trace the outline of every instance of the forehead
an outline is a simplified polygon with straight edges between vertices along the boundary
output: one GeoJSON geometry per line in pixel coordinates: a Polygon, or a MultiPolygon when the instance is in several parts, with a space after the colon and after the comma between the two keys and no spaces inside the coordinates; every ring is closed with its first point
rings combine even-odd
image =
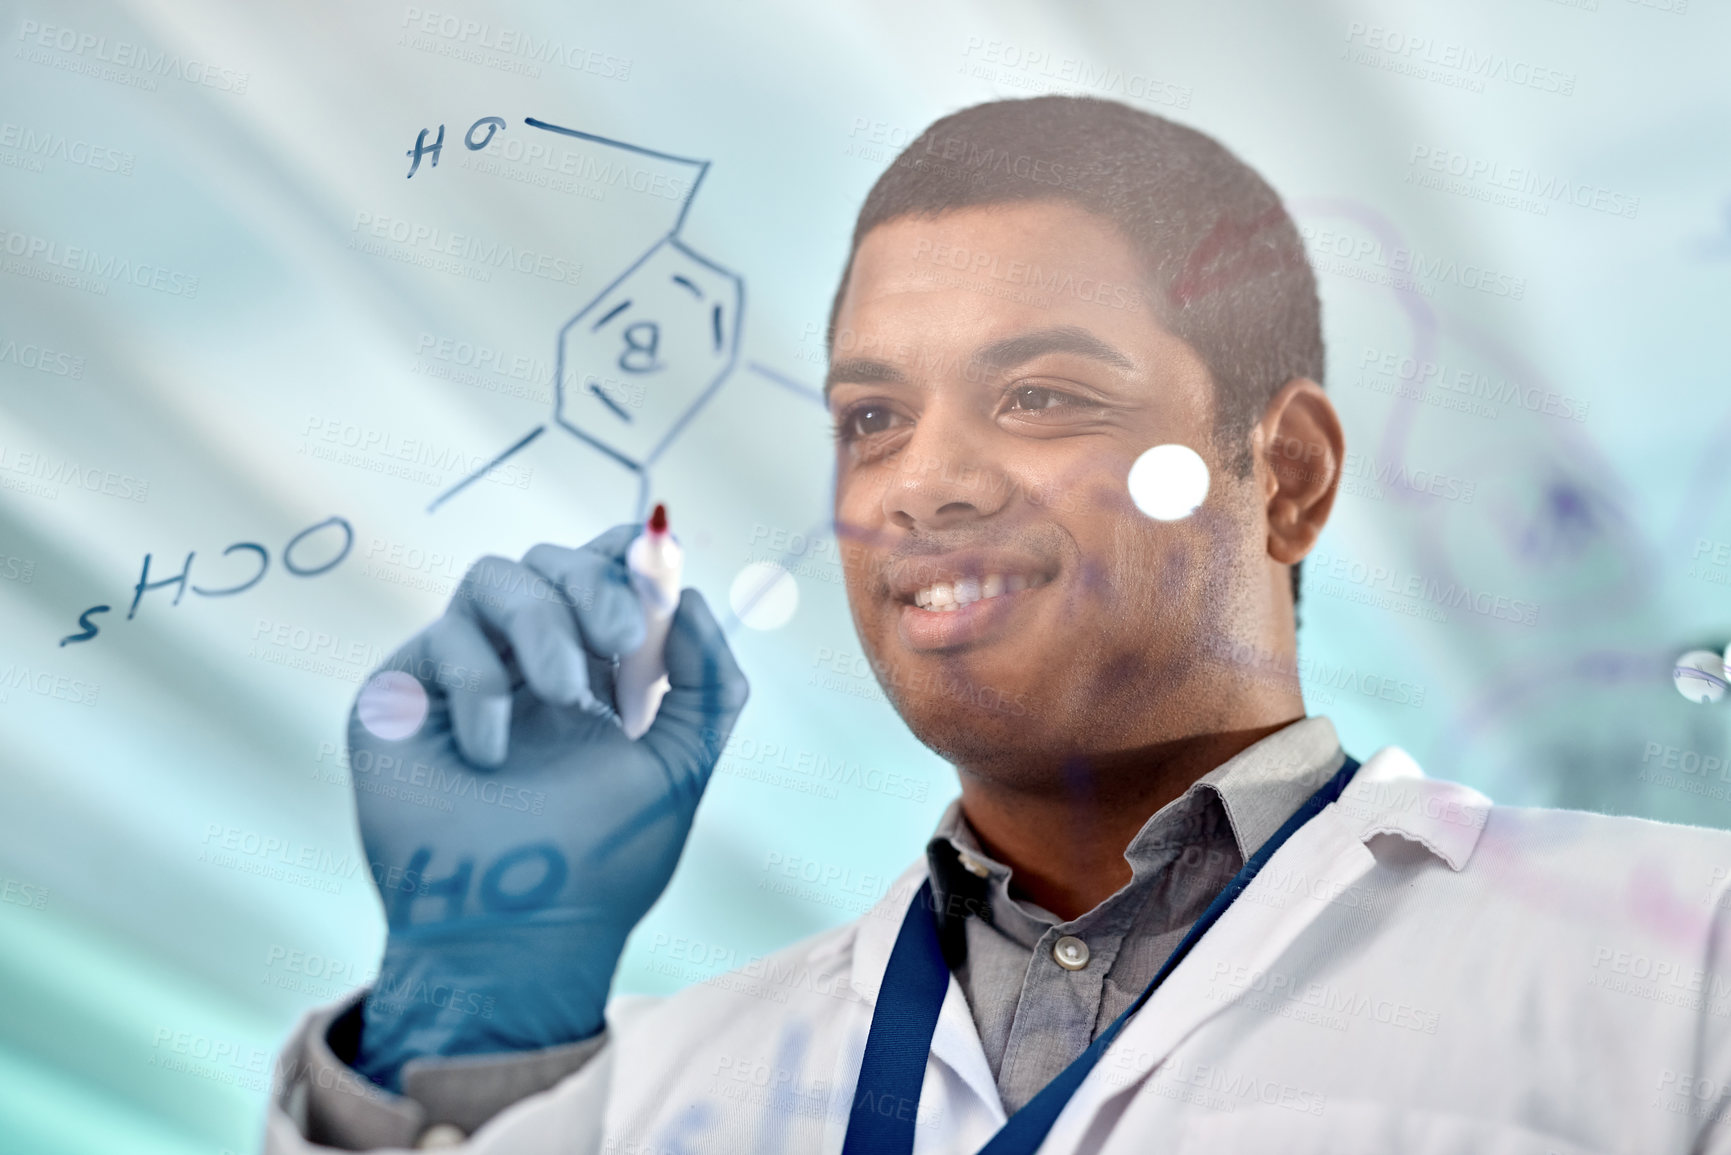
{"type": "Polygon", "coordinates": [[[1149,303],[1144,269],[1128,238],[1106,219],[1064,202],[1024,202],[952,210],[934,217],[899,217],[873,228],[859,245],[837,317],[834,351],[838,354],[866,352],[893,339],[925,343],[988,339],[1014,329],[1070,325],[1119,336],[1161,328],[1149,303]]]}

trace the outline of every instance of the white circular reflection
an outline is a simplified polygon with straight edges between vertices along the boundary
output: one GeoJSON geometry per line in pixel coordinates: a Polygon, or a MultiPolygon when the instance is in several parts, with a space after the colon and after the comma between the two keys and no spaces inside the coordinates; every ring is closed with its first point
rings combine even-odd
{"type": "Polygon", "coordinates": [[[1725,664],[1721,656],[1711,651],[1695,650],[1684,654],[1677,659],[1674,670],[1674,683],[1679,693],[1691,701],[1701,704],[1717,702],[1724,697],[1727,688],[1725,664]]]}
{"type": "Polygon", "coordinates": [[[356,709],[359,720],[370,733],[383,740],[397,741],[417,733],[427,716],[429,705],[427,694],[419,681],[405,671],[389,670],[381,672],[370,679],[359,695],[356,709]]]}
{"type": "Polygon", "coordinates": [[[1146,515],[1159,521],[1175,521],[1189,516],[1202,504],[1208,492],[1210,477],[1207,465],[1193,449],[1179,444],[1164,444],[1149,449],[1139,456],[1130,469],[1127,485],[1133,502],[1146,515]]]}
{"type": "Polygon", "coordinates": [[[767,562],[748,564],[740,570],[730,586],[729,599],[732,610],[741,623],[754,630],[769,631],[783,626],[791,619],[798,607],[799,593],[797,582],[789,572],[779,565],[767,562]]]}

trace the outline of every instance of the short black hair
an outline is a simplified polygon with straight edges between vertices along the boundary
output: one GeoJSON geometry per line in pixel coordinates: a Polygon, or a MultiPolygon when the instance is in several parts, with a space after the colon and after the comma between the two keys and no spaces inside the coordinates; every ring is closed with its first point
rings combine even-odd
{"type": "MultiPolygon", "coordinates": [[[[1315,277],[1296,227],[1274,189],[1241,159],[1201,132],[1113,101],[1077,96],[1045,96],[976,105],[935,121],[896,158],[874,184],[861,209],[830,316],[827,342],[833,347],[837,315],[861,240],[881,223],[908,216],[932,216],[967,207],[1025,201],[1067,201],[1113,222],[1138,249],[1154,311],[1168,329],[1193,348],[1209,370],[1215,386],[1214,440],[1230,467],[1242,478],[1254,467],[1249,433],[1275,394],[1291,379],[1305,377],[1323,384],[1324,349],[1315,277]]],[[[1293,597],[1298,600],[1299,566],[1293,565],[1293,597]]]]}

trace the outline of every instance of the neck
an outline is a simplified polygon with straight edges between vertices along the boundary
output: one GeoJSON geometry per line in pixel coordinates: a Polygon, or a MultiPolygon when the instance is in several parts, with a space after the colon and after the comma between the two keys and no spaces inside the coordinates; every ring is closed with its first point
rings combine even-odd
{"type": "Polygon", "coordinates": [[[1263,738],[1296,721],[1297,717],[1249,728],[1189,736],[1127,751],[1069,759],[1057,772],[1045,777],[1050,786],[1036,789],[994,781],[960,768],[962,810],[985,852],[1012,868],[1014,887],[1066,922],[1094,908],[1130,881],[1133,873],[1124,855],[1130,843],[1152,815],[1178,797],[1199,778],[1263,738]]]}

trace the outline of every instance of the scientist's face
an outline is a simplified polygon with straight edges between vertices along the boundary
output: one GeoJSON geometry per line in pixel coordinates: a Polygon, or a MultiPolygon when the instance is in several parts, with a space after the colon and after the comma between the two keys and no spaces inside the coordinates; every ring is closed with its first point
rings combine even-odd
{"type": "Polygon", "coordinates": [[[1134,750],[1209,725],[1207,691],[1197,677],[1199,657],[1223,622],[1269,589],[1266,517],[1256,477],[1238,480],[1212,444],[1213,385],[1198,354],[1162,326],[1145,300],[1144,275],[1128,241],[1108,221],[1065,203],[1026,203],[955,210],[933,218],[901,218],[876,227],[860,245],[838,314],[828,386],[836,436],[836,520],[851,607],[860,638],[890,699],[920,740],[965,770],[1020,780],[1061,771],[1092,755],[1134,750]],[[1201,509],[1181,521],[1155,521],[1138,510],[1126,487],[1131,465],[1149,447],[1172,443],[1191,447],[1208,463],[1212,485],[1201,509]]]}

